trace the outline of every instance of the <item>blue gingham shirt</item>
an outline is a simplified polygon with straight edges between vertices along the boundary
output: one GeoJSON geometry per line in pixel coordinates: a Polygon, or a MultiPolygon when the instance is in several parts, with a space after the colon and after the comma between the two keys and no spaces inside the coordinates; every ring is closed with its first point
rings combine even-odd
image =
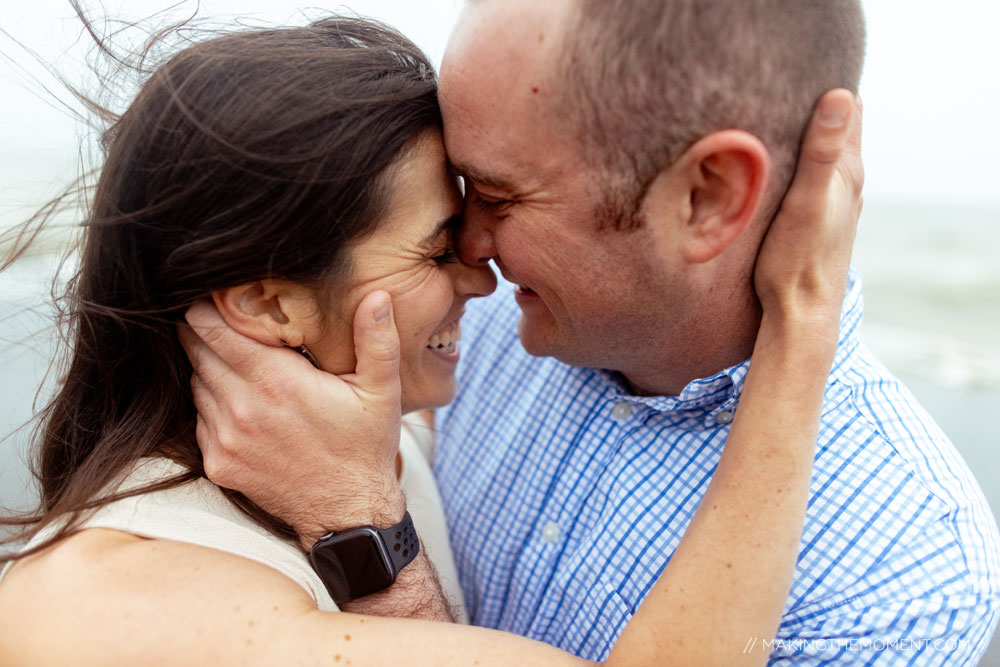
{"type": "MultiPolygon", "coordinates": [[[[530,357],[521,347],[515,334],[519,311],[508,288],[471,304],[463,322],[463,352],[457,400],[438,414],[440,434],[435,464],[460,577],[473,623],[532,637],[591,660],[604,659],[676,548],[718,462],[750,361],[689,384],[677,397],[634,397],[615,373],[566,365],[553,359],[530,357]]],[[[827,388],[807,514],[794,580],[777,638],[747,638],[746,651],[770,651],[772,663],[972,666],[984,651],[1000,613],[1000,544],[996,523],[973,476],[946,436],[906,389],[859,342],[862,307],[860,279],[853,273],[842,317],[841,339],[827,388]]]]}

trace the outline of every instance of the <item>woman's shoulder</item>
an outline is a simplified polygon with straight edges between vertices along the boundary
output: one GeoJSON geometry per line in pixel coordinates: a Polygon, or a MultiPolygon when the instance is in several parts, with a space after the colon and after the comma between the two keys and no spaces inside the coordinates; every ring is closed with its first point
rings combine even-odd
{"type": "MultiPolygon", "coordinates": [[[[194,548],[215,550],[260,563],[281,573],[304,589],[321,609],[336,611],[337,607],[297,545],[273,534],[246,514],[230,501],[219,487],[202,477],[161,488],[152,485],[176,479],[188,472],[185,467],[167,459],[153,457],[141,459],[123,473],[107,491],[128,494],[87,513],[74,528],[82,534],[101,529],[149,541],[170,541],[194,548]]],[[[57,522],[29,543],[29,547],[41,543],[62,526],[57,522]]],[[[92,538],[83,538],[82,543],[87,544],[92,538]]],[[[74,549],[66,551],[77,555],[74,549]]]]}
{"type": "MultiPolygon", "coordinates": [[[[174,541],[217,550],[252,560],[277,570],[305,589],[321,609],[336,611],[337,607],[296,543],[276,536],[233,504],[219,487],[202,476],[186,483],[125,498],[106,505],[85,520],[84,526],[90,528],[106,528],[130,533],[141,537],[174,541]]],[[[140,460],[124,480],[119,490],[139,488],[182,474],[186,469],[172,461],[158,458],[140,460]]]]}
{"type": "Polygon", "coordinates": [[[87,659],[100,657],[105,664],[140,664],[161,650],[184,651],[184,645],[196,641],[196,633],[211,636],[213,619],[225,614],[229,620],[218,639],[237,627],[244,631],[254,625],[254,618],[233,625],[232,616],[259,614],[266,600],[267,609],[315,609],[315,603],[302,589],[272,568],[225,552],[168,540],[154,540],[111,529],[87,528],[38,553],[15,563],[0,587],[0,654],[2,664],[89,664],[87,659]]]}
{"type": "MultiPolygon", "coordinates": [[[[159,644],[179,651],[192,633],[205,631],[212,618],[229,617],[230,622],[218,630],[224,635],[257,622],[253,617],[234,625],[231,617],[271,608],[316,610],[318,601],[305,577],[313,574],[301,554],[242,514],[209,480],[200,479],[123,498],[103,506],[83,518],[78,530],[56,544],[13,563],[0,582],[0,664],[86,664],[87,656],[99,656],[108,664],[146,663],[143,652],[159,644]]],[[[122,474],[108,490],[121,493],[143,489],[186,472],[185,468],[167,459],[142,459],[122,474]]],[[[37,538],[36,543],[59,527],[58,523],[37,538]]],[[[206,648],[191,646],[192,655],[206,648]]]]}

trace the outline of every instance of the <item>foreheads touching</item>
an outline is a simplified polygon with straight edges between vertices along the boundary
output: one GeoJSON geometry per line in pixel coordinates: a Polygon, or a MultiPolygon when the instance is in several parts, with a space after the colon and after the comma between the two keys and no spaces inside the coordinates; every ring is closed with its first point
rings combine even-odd
{"type": "Polygon", "coordinates": [[[791,179],[801,138],[816,101],[830,88],[857,89],[864,47],[864,24],[858,0],[474,0],[467,3],[443,58],[439,90],[448,158],[468,182],[464,222],[458,236],[459,255],[468,262],[494,261],[508,280],[518,285],[522,315],[519,331],[525,349],[570,363],[616,369],[628,375],[654,367],[670,375],[669,382],[646,383],[647,388],[670,392],[689,379],[745,357],[756,326],[757,307],[751,277],[760,241],[791,179]],[[644,344],[653,338],[672,341],[669,351],[652,351],[644,344]]]}
{"type": "MultiPolygon", "coordinates": [[[[818,98],[829,89],[840,87],[857,92],[865,48],[865,24],[859,0],[804,2],[793,0],[563,0],[541,3],[524,0],[469,0],[449,44],[449,53],[462,53],[457,59],[446,55],[442,68],[442,97],[449,95],[452,82],[471,70],[480,96],[504,87],[488,117],[477,120],[509,126],[504,140],[518,141],[533,130],[530,123],[501,121],[534,118],[538,127],[564,134],[597,177],[593,188],[598,225],[626,229],[642,225],[641,203],[652,180],[697,140],[722,129],[741,129],[759,138],[770,152],[771,179],[759,216],[769,220],[790,181],[803,131],[818,98]]],[[[447,121],[475,122],[462,106],[447,121]]],[[[540,144],[541,137],[527,140],[528,146],[540,144]]]]}

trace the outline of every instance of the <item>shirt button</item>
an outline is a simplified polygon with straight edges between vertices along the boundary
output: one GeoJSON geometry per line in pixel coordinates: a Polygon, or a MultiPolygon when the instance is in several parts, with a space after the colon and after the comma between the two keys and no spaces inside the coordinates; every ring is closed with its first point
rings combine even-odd
{"type": "Polygon", "coordinates": [[[631,405],[625,402],[620,402],[614,405],[611,412],[613,417],[618,420],[623,420],[627,419],[631,416],[632,410],[631,405]]]}
{"type": "Polygon", "coordinates": [[[542,529],[542,540],[547,543],[554,543],[559,537],[559,527],[553,522],[547,522],[542,529]]]}
{"type": "Polygon", "coordinates": [[[715,419],[716,423],[720,425],[725,425],[731,423],[733,419],[733,413],[729,411],[721,411],[715,415],[715,419]]]}

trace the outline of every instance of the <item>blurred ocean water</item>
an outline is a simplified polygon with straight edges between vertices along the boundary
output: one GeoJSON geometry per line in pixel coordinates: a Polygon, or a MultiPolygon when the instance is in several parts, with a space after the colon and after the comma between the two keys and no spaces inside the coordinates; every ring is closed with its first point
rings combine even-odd
{"type": "Polygon", "coordinates": [[[865,336],[870,346],[877,350],[889,367],[903,375],[913,373],[948,388],[996,392],[1000,390],[1000,210],[961,210],[896,206],[870,205],[863,215],[853,263],[865,277],[866,325],[865,336]]]}

